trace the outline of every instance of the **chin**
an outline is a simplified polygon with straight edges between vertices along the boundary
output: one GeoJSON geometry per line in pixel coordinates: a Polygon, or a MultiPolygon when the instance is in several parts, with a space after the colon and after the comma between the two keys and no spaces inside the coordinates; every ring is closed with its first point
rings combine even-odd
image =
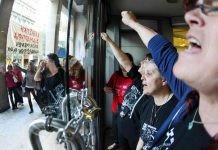
{"type": "Polygon", "coordinates": [[[173,67],[173,72],[176,77],[180,79],[182,79],[182,77],[184,73],[185,72],[183,68],[185,67],[182,67],[180,62],[177,61],[173,67]]]}
{"type": "Polygon", "coordinates": [[[196,83],[197,85],[196,81],[198,82],[199,81],[195,79],[199,78],[195,76],[197,75],[195,74],[191,74],[191,72],[193,69],[186,67],[181,66],[179,63],[176,63],[173,68],[173,72],[176,77],[177,78],[181,80],[187,84],[188,85],[195,88],[193,89],[196,89],[196,83]]]}

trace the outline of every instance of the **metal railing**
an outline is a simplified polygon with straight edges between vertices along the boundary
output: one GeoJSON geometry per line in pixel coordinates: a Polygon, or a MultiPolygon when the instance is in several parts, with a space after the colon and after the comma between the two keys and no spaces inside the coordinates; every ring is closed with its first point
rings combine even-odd
{"type": "Polygon", "coordinates": [[[86,149],[95,150],[96,148],[96,139],[95,120],[100,109],[94,99],[88,96],[87,95],[87,89],[83,89],[79,91],[71,89],[69,96],[70,98],[71,120],[69,120],[67,103],[67,97],[64,97],[61,104],[61,110],[62,120],[57,118],[53,118],[51,115],[46,118],[42,118],[38,119],[31,123],[29,130],[29,136],[32,146],[34,150],[43,150],[39,137],[39,132],[43,130],[50,132],[57,132],[57,142],[61,144],[61,143],[65,143],[65,148],[68,150],[72,150],[72,147],[77,150],[88,150],[86,149]]]}

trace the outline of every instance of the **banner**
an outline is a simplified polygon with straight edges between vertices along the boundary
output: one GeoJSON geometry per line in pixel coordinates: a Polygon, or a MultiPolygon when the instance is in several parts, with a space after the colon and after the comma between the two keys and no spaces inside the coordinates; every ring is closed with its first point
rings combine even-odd
{"type": "Polygon", "coordinates": [[[7,45],[7,52],[11,53],[20,54],[37,54],[41,50],[42,44],[42,37],[41,33],[29,27],[24,26],[14,22],[15,21],[10,21],[9,30],[8,28],[7,45]]]}

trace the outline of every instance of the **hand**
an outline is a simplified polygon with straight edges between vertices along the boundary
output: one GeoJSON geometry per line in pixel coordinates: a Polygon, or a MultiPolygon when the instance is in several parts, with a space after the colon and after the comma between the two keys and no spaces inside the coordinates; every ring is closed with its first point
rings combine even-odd
{"type": "Polygon", "coordinates": [[[111,87],[106,87],[108,86],[104,87],[104,91],[107,93],[112,93],[113,91],[111,87]]]}
{"type": "Polygon", "coordinates": [[[16,62],[14,61],[12,62],[13,66],[15,66],[16,67],[20,65],[16,62]]]}
{"type": "Polygon", "coordinates": [[[46,61],[41,61],[39,65],[40,70],[43,70],[46,66],[46,61]]]}
{"type": "Polygon", "coordinates": [[[88,41],[89,41],[93,39],[95,35],[92,31],[91,33],[89,33],[87,42],[88,41]]]}
{"type": "Polygon", "coordinates": [[[107,33],[102,32],[101,34],[101,38],[105,41],[107,42],[111,41],[111,40],[107,33]]]}
{"type": "Polygon", "coordinates": [[[134,14],[130,11],[122,11],[121,14],[122,18],[122,22],[127,25],[131,27],[131,24],[137,22],[137,20],[134,14]]]}
{"type": "Polygon", "coordinates": [[[6,69],[3,63],[2,65],[1,63],[0,67],[0,69],[1,67],[0,72],[5,73],[6,73],[6,69]]]}

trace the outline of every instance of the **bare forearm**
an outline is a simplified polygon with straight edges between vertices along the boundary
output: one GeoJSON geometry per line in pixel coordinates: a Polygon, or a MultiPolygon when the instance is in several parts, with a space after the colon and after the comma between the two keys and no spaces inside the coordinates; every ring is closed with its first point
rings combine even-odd
{"type": "Polygon", "coordinates": [[[144,142],[143,141],[140,136],[136,149],[137,150],[141,150],[143,147],[144,142]]]}
{"type": "Polygon", "coordinates": [[[132,63],[129,59],[127,55],[111,40],[109,40],[108,43],[114,55],[119,63],[119,64],[123,66],[127,72],[132,68],[132,63]]]}
{"type": "Polygon", "coordinates": [[[41,81],[41,68],[38,68],[36,74],[35,72],[34,80],[37,81],[41,81]]]}
{"type": "Polygon", "coordinates": [[[153,30],[145,26],[144,26],[137,22],[134,22],[129,25],[129,26],[136,31],[145,45],[148,46],[148,42],[156,35],[158,34],[153,30]]]}

